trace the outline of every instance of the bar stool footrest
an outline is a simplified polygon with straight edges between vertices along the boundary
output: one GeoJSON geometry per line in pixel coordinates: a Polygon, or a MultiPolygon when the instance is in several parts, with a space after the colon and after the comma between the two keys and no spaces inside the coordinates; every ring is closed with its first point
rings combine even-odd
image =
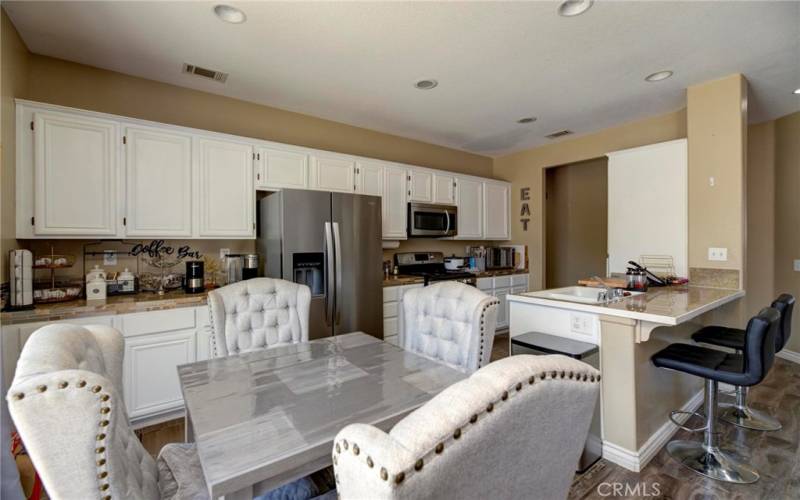
{"type": "Polygon", "coordinates": [[[671,422],[681,429],[691,433],[699,432],[704,431],[708,429],[708,424],[707,422],[702,425],[702,427],[698,427],[694,428],[686,426],[681,422],[677,420],[678,416],[688,415],[684,422],[689,420],[693,415],[705,421],[707,417],[701,413],[697,412],[684,411],[676,410],[671,412],[669,417],[671,422]]]}

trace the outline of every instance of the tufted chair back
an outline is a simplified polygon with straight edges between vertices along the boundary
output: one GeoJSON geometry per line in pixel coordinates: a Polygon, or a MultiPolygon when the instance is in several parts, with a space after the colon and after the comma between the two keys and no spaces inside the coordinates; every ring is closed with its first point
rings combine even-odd
{"type": "Polygon", "coordinates": [[[346,427],[336,436],[332,453],[338,492],[341,499],[394,499],[449,498],[481,499],[486,498],[563,499],[567,496],[589,428],[599,389],[600,373],[585,363],[561,355],[549,356],[516,355],[494,362],[448,388],[395,425],[388,434],[370,425],[354,424],[346,427]]]}
{"type": "Polygon", "coordinates": [[[122,335],[115,329],[105,326],[82,326],[66,324],[52,324],[35,331],[22,350],[12,385],[7,396],[10,414],[51,498],[109,499],[116,498],[159,499],[158,474],[155,462],[142,446],[130,427],[122,397],[121,376],[124,350],[122,335]]]}
{"type": "Polygon", "coordinates": [[[309,287],[284,280],[269,278],[254,278],[249,280],[235,283],[210,292],[208,296],[212,339],[211,351],[213,357],[222,357],[282,345],[309,341],[309,316],[311,295],[309,287]]]}
{"type": "Polygon", "coordinates": [[[492,349],[499,301],[476,288],[462,283],[447,281],[405,292],[402,299],[403,329],[401,333],[401,344],[405,349],[446,364],[465,373],[470,373],[489,363],[492,349]]]}

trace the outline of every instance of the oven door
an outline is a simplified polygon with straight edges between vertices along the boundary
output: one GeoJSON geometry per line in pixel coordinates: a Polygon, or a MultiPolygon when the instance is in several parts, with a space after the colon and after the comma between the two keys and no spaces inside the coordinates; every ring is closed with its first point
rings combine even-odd
{"type": "Polygon", "coordinates": [[[456,206],[423,204],[419,203],[408,203],[408,237],[440,237],[453,236],[457,235],[457,210],[456,206]]]}

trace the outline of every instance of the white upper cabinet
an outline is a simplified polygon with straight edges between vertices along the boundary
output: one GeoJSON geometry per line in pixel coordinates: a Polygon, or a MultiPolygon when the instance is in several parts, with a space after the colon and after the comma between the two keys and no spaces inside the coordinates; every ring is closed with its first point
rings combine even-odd
{"type": "Polygon", "coordinates": [[[310,167],[310,188],[317,190],[344,192],[352,193],[355,189],[355,161],[352,159],[340,157],[316,155],[312,155],[310,167]]]}
{"type": "Polygon", "coordinates": [[[356,164],[356,193],[377,196],[382,196],[384,191],[384,166],[382,163],[359,160],[356,164]]]}
{"type": "Polygon", "coordinates": [[[150,128],[128,127],[125,132],[126,186],[126,209],[125,232],[127,236],[152,237],[166,237],[183,236],[188,237],[192,235],[192,186],[191,182],[192,164],[191,154],[192,138],[188,135],[150,128]]]}
{"type": "Polygon", "coordinates": [[[483,233],[484,239],[499,240],[508,240],[510,236],[509,231],[510,199],[510,185],[505,183],[484,182],[484,229],[483,233]]]}
{"type": "MultiPolygon", "coordinates": [[[[118,203],[117,196],[118,145],[121,141],[117,124],[111,121],[67,114],[44,112],[37,112],[33,114],[34,172],[34,231],[36,235],[65,236],[85,235],[92,236],[115,236],[117,232],[118,203]]],[[[18,198],[26,194],[17,193],[18,198]]]]}
{"type": "Polygon", "coordinates": [[[255,237],[254,207],[255,203],[255,195],[253,183],[253,148],[248,144],[204,138],[198,138],[197,147],[199,237],[255,237]]]}
{"type": "Polygon", "coordinates": [[[394,240],[407,239],[407,178],[408,172],[406,168],[387,165],[384,170],[384,181],[382,203],[382,225],[383,239],[388,240],[394,240]]]}
{"type": "Polygon", "coordinates": [[[456,197],[455,176],[437,172],[434,176],[434,203],[453,205],[456,203],[456,197]]]}
{"type": "Polygon", "coordinates": [[[458,216],[458,226],[457,239],[481,239],[483,236],[483,182],[475,179],[459,177],[456,181],[458,216]]]}
{"type": "Polygon", "coordinates": [[[434,179],[434,175],[432,171],[413,169],[409,170],[409,201],[416,202],[433,203],[434,179]]]}
{"type": "Polygon", "coordinates": [[[257,148],[257,166],[256,182],[258,188],[285,188],[308,189],[308,154],[299,152],[282,150],[271,148],[257,148]]]}

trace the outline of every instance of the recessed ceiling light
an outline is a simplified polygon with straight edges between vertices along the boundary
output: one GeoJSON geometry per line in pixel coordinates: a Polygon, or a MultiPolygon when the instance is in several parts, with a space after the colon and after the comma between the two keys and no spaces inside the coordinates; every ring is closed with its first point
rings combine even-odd
{"type": "Polygon", "coordinates": [[[243,11],[230,5],[221,4],[214,7],[214,11],[217,16],[224,21],[231,23],[238,24],[245,22],[247,17],[243,11]]]}
{"type": "Polygon", "coordinates": [[[517,123],[522,124],[526,124],[535,122],[538,119],[535,117],[525,117],[518,120],[517,119],[517,123]]]}
{"type": "Polygon", "coordinates": [[[800,88],[793,90],[793,94],[800,95],[800,88]]]}
{"type": "Polygon", "coordinates": [[[438,84],[437,80],[431,79],[424,79],[418,81],[414,84],[415,88],[422,90],[429,90],[435,88],[438,84]]]}
{"type": "Polygon", "coordinates": [[[593,0],[565,0],[558,6],[558,12],[561,16],[570,17],[576,16],[585,13],[593,4],[593,0]]]}
{"type": "Polygon", "coordinates": [[[656,82],[664,80],[672,76],[673,72],[669,70],[659,71],[660,72],[653,73],[645,77],[645,80],[649,82],[656,82]]]}

